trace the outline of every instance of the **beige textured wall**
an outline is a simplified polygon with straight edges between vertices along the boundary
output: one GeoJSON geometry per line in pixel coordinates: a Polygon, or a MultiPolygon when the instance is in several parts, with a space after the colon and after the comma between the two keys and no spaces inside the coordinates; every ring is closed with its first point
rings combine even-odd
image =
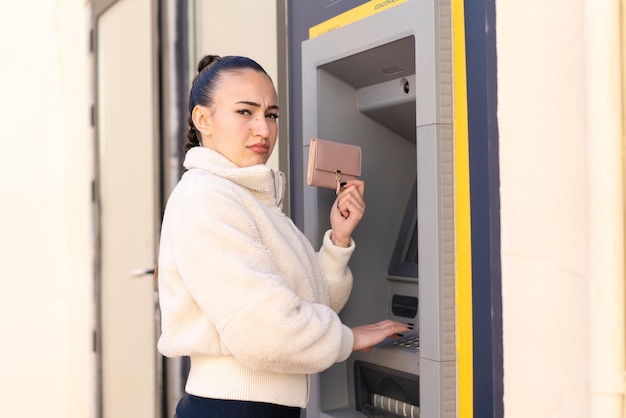
{"type": "Polygon", "coordinates": [[[553,2],[532,0],[524,2],[497,1],[498,109],[501,189],[502,265],[505,417],[509,418],[550,417],[582,418],[588,416],[588,343],[586,263],[586,199],[584,63],[583,38],[583,0],[560,0],[553,2]]]}
{"type": "MultiPolygon", "coordinates": [[[[277,65],[277,26],[276,19],[277,9],[276,0],[233,0],[218,2],[202,0],[195,0],[195,20],[196,30],[194,66],[205,55],[209,54],[220,55],[240,55],[247,56],[257,61],[268,73],[274,82],[275,87],[278,88],[277,65]]],[[[273,169],[278,169],[278,147],[276,147],[268,163],[273,169]]]]}

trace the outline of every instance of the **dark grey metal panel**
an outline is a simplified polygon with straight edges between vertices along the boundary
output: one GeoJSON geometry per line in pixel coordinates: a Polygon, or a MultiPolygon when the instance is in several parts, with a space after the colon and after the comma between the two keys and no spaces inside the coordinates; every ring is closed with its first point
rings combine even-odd
{"type": "Polygon", "coordinates": [[[500,223],[499,140],[497,113],[497,88],[496,27],[495,0],[473,1],[465,0],[465,13],[466,63],[467,81],[468,122],[470,169],[472,248],[473,339],[474,343],[473,363],[474,417],[500,418],[504,416],[503,395],[503,352],[500,223]]]}

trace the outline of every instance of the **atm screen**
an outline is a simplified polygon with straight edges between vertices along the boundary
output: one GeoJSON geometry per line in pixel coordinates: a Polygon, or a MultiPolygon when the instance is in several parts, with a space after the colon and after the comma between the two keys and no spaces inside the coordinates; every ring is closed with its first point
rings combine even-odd
{"type": "Polygon", "coordinates": [[[418,262],[417,234],[417,222],[415,222],[412,234],[405,253],[404,259],[404,263],[417,264],[418,262]]]}
{"type": "Polygon", "coordinates": [[[388,271],[389,278],[399,278],[403,280],[417,281],[418,277],[418,251],[417,206],[417,182],[415,182],[411,195],[407,203],[403,220],[400,229],[398,233],[394,251],[391,258],[388,271]]]}

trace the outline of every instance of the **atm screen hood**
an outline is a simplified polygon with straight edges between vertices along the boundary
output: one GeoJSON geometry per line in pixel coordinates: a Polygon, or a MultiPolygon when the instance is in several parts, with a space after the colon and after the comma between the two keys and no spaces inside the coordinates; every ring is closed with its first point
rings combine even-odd
{"type": "Polygon", "coordinates": [[[356,89],[358,106],[359,110],[367,116],[413,143],[416,141],[415,65],[415,40],[412,35],[323,65],[319,68],[333,75],[347,83],[356,89]]]}

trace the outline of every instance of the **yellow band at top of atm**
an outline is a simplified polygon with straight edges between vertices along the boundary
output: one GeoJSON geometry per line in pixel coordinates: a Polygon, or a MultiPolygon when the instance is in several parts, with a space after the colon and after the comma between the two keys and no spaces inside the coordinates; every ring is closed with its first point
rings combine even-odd
{"type": "Polygon", "coordinates": [[[382,11],[406,2],[409,0],[370,0],[370,1],[347,11],[310,28],[309,31],[309,40],[325,33],[357,21],[382,11]]]}

